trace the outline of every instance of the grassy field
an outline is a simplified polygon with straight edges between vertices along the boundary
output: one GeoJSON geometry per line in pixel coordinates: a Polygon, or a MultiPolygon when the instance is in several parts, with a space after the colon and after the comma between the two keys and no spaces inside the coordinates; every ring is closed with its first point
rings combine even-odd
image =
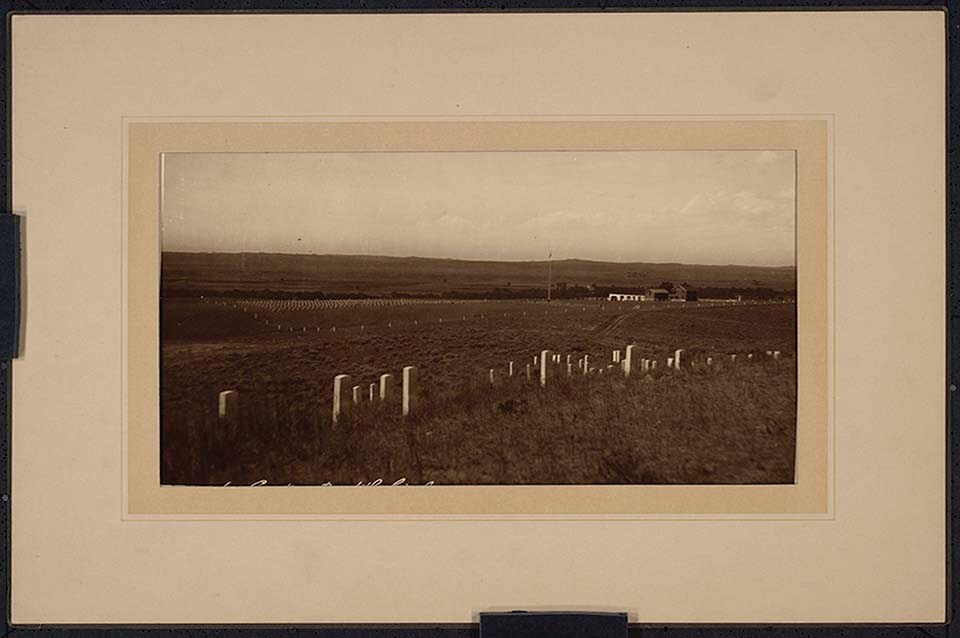
{"type": "Polygon", "coordinates": [[[790,483],[794,472],[796,387],[795,363],[796,335],[795,304],[729,305],[587,301],[460,301],[425,303],[346,302],[339,304],[272,300],[163,298],[161,394],[162,482],[170,484],[241,484],[264,480],[272,484],[350,484],[377,480],[448,484],[669,483],[790,483]],[[421,410],[403,420],[398,403],[361,405],[349,420],[331,425],[332,378],[347,373],[364,388],[386,372],[398,377],[404,365],[418,366],[422,387],[421,410]],[[525,379],[524,368],[542,348],[578,358],[589,354],[593,366],[610,364],[612,350],[636,343],[639,357],[658,359],[657,372],[625,379],[619,374],[565,377],[565,372],[545,390],[525,379]],[[217,425],[217,394],[224,390],[238,390],[242,415],[234,433],[217,425]],[[677,348],[683,348],[695,368],[679,373],[666,370],[666,359],[677,348]],[[507,378],[507,362],[514,361],[518,376],[507,378]],[[777,362],[764,354],[768,349],[785,353],[777,362]],[[489,383],[489,369],[495,369],[495,385],[489,383]],[[735,366],[728,358],[732,352],[740,355],[735,366]]]}

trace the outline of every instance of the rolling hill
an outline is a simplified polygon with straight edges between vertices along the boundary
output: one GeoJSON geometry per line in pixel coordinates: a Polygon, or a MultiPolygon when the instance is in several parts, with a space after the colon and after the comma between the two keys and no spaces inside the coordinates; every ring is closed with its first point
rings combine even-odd
{"type": "MultiPolygon", "coordinates": [[[[162,295],[167,296],[191,296],[204,293],[312,293],[343,296],[358,295],[404,295],[419,296],[480,293],[504,289],[514,294],[546,289],[548,261],[481,261],[412,257],[251,253],[198,253],[164,252],[162,256],[162,295]]],[[[554,285],[563,284],[568,288],[581,287],[639,289],[665,281],[686,282],[697,288],[728,289],[764,288],[788,292],[795,290],[796,272],[794,267],[763,267],[732,265],[699,265],[672,263],[614,263],[571,259],[552,261],[552,278],[554,285]]]]}

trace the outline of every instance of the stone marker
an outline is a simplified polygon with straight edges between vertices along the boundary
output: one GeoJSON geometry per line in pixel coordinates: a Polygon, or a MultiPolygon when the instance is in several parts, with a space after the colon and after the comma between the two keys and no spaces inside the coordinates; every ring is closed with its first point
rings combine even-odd
{"type": "Polygon", "coordinates": [[[747,356],[748,361],[753,359],[753,354],[751,353],[750,352],[747,356]]]}
{"type": "Polygon", "coordinates": [[[737,355],[735,354],[731,354],[730,357],[731,363],[735,364],[736,363],[737,355]]]}
{"type": "Polygon", "coordinates": [[[379,385],[379,397],[381,401],[387,401],[393,398],[394,392],[394,378],[392,374],[384,374],[380,376],[379,385]]]}
{"type": "Polygon", "coordinates": [[[234,424],[239,415],[239,396],[237,391],[231,390],[219,392],[218,403],[218,416],[221,422],[227,421],[234,424]]]}
{"type": "Polygon", "coordinates": [[[514,363],[515,362],[511,361],[508,364],[508,376],[513,378],[514,374],[514,363]]]}
{"type": "Polygon", "coordinates": [[[673,367],[673,361],[674,361],[673,357],[668,357],[667,362],[667,367],[669,368],[673,367]]]}
{"type": "Polygon", "coordinates": [[[530,364],[526,364],[526,376],[527,380],[531,380],[531,366],[530,364]]]}
{"type": "Polygon", "coordinates": [[[655,370],[657,366],[657,362],[658,361],[654,360],[650,362],[650,368],[651,370],[655,370]]]}
{"type": "Polygon", "coordinates": [[[566,356],[566,362],[568,365],[572,363],[572,355],[568,354],[566,356]]]}
{"type": "Polygon", "coordinates": [[[583,371],[584,375],[588,374],[589,372],[589,355],[584,355],[583,360],[583,371]]]}
{"type": "Polygon", "coordinates": [[[676,349],[674,356],[674,368],[680,371],[681,367],[681,356],[684,351],[681,349],[676,349]]]}
{"type": "Polygon", "coordinates": [[[546,386],[549,374],[550,367],[547,362],[553,359],[553,353],[548,350],[542,350],[540,357],[541,364],[540,371],[540,382],[541,386],[546,386]]]}
{"type": "Polygon", "coordinates": [[[780,358],[780,351],[774,351],[773,353],[773,357],[776,361],[777,360],[780,358]]]}
{"type": "Polygon", "coordinates": [[[572,363],[568,361],[566,364],[567,370],[567,376],[570,377],[572,376],[572,363]]]}
{"type": "Polygon", "coordinates": [[[333,423],[335,424],[339,421],[341,416],[349,412],[351,405],[349,390],[351,386],[351,376],[342,374],[335,376],[334,380],[333,399],[333,423]]]}
{"type": "Polygon", "coordinates": [[[712,357],[707,357],[706,360],[706,364],[707,366],[711,366],[712,364],[712,357]]]}
{"type": "Polygon", "coordinates": [[[635,364],[635,345],[631,344],[626,346],[623,361],[623,370],[625,376],[629,377],[633,371],[635,364]]]}
{"type": "Polygon", "coordinates": [[[376,400],[378,394],[377,389],[377,384],[372,382],[369,386],[369,401],[372,402],[376,400]]]}
{"type": "Polygon", "coordinates": [[[355,385],[352,389],[352,399],[354,404],[359,404],[362,398],[361,391],[361,385],[355,385]]]}
{"type": "Polygon", "coordinates": [[[405,416],[416,410],[418,403],[419,396],[418,377],[418,371],[416,367],[412,366],[404,366],[402,376],[402,413],[405,416]]]}
{"type": "Polygon", "coordinates": [[[489,369],[489,381],[491,385],[494,385],[495,381],[494,369],[489,369]]]}
{"type": "Polygon", "coordinates": [[[619,363],[621,353],[619,349],[618,350],[614,350],[612,353],[612,361],[615,363],[619,363]]]}
{"type": "Polygon", "coordinates": [[[773,352],[769,350],[767,350],[766,353],[767,356],[772,356],[773,352]]]}

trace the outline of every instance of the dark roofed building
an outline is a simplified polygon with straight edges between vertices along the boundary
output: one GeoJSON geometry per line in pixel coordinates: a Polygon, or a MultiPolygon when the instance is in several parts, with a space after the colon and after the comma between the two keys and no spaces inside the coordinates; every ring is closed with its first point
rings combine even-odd
{"type": "Polygon", "coordinates": [[[666,289],[660,288],[652,288],[647,291],[646,296],[646,300],[659,301],[668,301],[670,297],[670,293],[666,289]]]}
{"type": "Polygon", "coordinates": [[[676,300],[685,301],[698,301],[697,291],[693,289],[687,284],[676,284],[673,288],[672,298],[676,300]]]}

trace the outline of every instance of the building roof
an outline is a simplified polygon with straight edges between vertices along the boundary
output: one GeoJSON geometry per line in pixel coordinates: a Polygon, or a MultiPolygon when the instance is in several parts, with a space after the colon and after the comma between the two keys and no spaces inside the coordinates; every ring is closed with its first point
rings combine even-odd
{"type": "Polygon", "coordinates": [[[652,294],[661,293],[669,294],[667,290],[660,288],[653,288],[648,290],[648,294],[652,294]]]}

